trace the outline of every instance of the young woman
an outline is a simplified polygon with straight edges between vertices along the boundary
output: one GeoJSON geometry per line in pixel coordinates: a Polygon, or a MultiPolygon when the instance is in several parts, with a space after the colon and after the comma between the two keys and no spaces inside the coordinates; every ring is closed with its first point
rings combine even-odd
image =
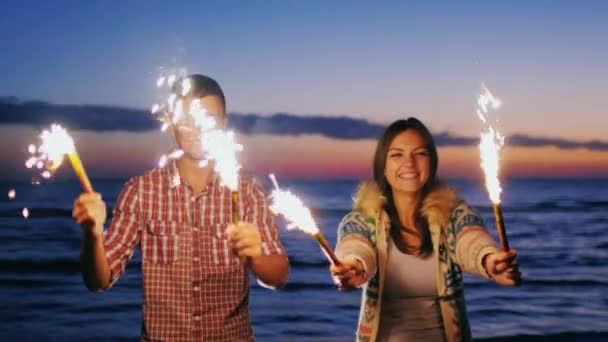
{"type": "Polygon", "coordinates": [[[492,280],[501,285],[512,286],[518,283],[521,275],[517,267],[515,251],[503,252],[498,250],[493,240],[484,227],[481,217],[449,187],[437,179],[438,155],[432,136],[424,124],[415,118],[393,122],[386,130],[378,143],[374,159],[374,181],[362,184],[355,199],[354,210],[343,219],[339,228],[336,253],[342,261],[342,266],[332,266],[331,271],[345,290],[364,286],[357,336],[357,341],[466,341],[471,339],[463,292],[462,271],[479,275],[492,280]]]}

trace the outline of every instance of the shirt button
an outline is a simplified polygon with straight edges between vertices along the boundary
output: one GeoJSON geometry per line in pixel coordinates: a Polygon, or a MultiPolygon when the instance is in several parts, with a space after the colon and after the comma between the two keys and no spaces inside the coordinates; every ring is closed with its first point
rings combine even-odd
{"type": "Polygon", "coordinates": [[[194,316],[194,320],[197,321],[199,321],[201,319],[200,316],[194,316]]]}
{"type": "Polygon", "coordinates": [[[198,292],[199,291],[199,287],[197,286],[196,286],[193,288],[195,292],[198,292]]]}
{"type": "Polygon", "coordinates": [[[193,228],[193,231],[198,232],[198,228],[193,228]]]}
{"type": "Polygon", "coordinates": [[[193,195],[191,198],[192,203],[193,202],[197,201],[196,200],[196,199],[193,195]]]}
{"type": "Polygon", "coordinates": [[[192,259],[196,262],[198,262],[199,261],[199,257],[195,257],[192,259]]]}

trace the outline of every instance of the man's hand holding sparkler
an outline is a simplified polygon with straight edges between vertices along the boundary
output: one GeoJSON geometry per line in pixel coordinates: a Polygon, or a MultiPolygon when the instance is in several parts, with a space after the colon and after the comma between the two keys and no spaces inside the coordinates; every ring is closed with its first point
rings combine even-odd
{"type": "Polygon", "coordinates": [[[110,280],[111,274],[108,262],[106,258],[103,242],[104,225],[107,215],[106,205],[102,199],[101,194],[93,192],[85,192],[76,199],[73,206],[73,219],[82,227],[84,235],[81,259],[82,270],[85,283],[89,290],[93,291],[106,290],[110,285],[110,280]]]}
{"type": "Polygon", "coordinates": [[[83,193],[74,201],[72,216],[75,221],[83,227],[84,233],[89,235],[93,238],[99,238],[102,236],[107,215],[106,206],[102,199],[101,194],[97,193],[83,193]]]}
{"type": "Polygon", "coordinates": [[[513,249],[509,249],[508,251],[500,251],[486,255],[484,258],[483,264],[485,269],[488,274],[497,284],[505,286],[513,286],[518,285],[521,281],[521,274],[516,260],[517,256],[517,252],[513,249]]]}
{"type": "Polygon", "coordinates": [[[232,224],[227,227],[226,232],[227,235],[232,244],[234,251],[241,257],[256,257],[262,255],[262,239],[258,227],[251,223],[240,221],[236,225],[232,224]]]}
{"type": "Polygon", "coordinates": [[[340,290],[351,290],[360,287],[366,280],[366,273],[362,262],[354,256],[350,255],[340,259],[340,264],[333,264],[329,267],[335,282],[340,290]]]}

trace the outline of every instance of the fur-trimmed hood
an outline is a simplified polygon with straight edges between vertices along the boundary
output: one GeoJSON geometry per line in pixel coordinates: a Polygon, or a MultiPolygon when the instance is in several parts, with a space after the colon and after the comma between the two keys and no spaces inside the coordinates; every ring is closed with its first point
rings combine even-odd
{"type": "MultiPolygon", "coordinates": [[[[442,182],[438,182],[423,201],[421,208],[422,216],[427,218],[430,225],[437,224],[443,227],[447,225],[451,214],[454,209],[461,201],[456,190],[442,182]]],[[[387,199],[382,194],[374,181],[363,181],[360,185],[356,194],[353,200],[353,209],[362,213],[368,217],[376,217],[383,209],[387,199]]]]}

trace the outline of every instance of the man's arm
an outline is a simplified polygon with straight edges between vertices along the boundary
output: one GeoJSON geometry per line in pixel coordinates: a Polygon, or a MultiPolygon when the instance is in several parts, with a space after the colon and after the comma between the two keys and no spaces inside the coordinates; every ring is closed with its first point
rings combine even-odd
{"type": "Polygon", "coordinates": [[[285,286],[288,280],[289,268],[289,263],[287,257],[283,255],[272,254],[274,255],[261,255],[256,257],[252,257],[252,270],[263,284],[273,288],[281,288],[285,286]]]}
{"type": "Polygon", "coordinates": [[[230,225],[227,229],[227,233],[236,251],[239,256],[246,259],[252,270],[261,282],[269,287],[278,288],[284,287],[288,279],[289,265],[288,260],[284,253],[268,253],[267,244],[262,241],[262,235],[259,228],[253,224],[241,221],[236,225],[230,225]]]}
{"type": "Polygon", "coordinates": [[[87,288],[92,291],[96,291],[106,289],[110,283],[110,269],[106,257],[103,242],[103,226],[106,219],[106,205],[102,200],[100,194],[85,193],[78,197],[74,204],[73,213],[74,220],[82,226],[84,236],[81,251],[81,264],[84,281],[87,288]]]}
{"type": "Polygon", "coordinates": [[[103,228],[106,218],[106,206],[99,194],[83,194],[74,202],[73,215],[74,220],[82,226],[84,235],[81,252],[81,264],[84,281],[88,289],[92,291],[98,291],[107,289],[122,275],[140,239],[139,231],[141,224],[138,213],[137,192],[137,184],[132,180],[126,183],[116,203],[113,221],[105,233],[103,228]]]}
{"type": "Polygon", "coordinates": [[[249,265],[260,281],[269,287],[278,288],[284,287],[288,279],[289,269],[289,262],[284,248],[279,238],[278,230],[274,220],[274,215],[269,209],[266,195],[259,184],[253,178],[251,182],[246,188],[245,195],[242,199],[245,210],[244,222],[240,222],[237,226],[231,226],[228,231],[231,238],[240,256],[246,256],[249,265]],[[237,230],[240,234],[234,234],[237,230]]]}

